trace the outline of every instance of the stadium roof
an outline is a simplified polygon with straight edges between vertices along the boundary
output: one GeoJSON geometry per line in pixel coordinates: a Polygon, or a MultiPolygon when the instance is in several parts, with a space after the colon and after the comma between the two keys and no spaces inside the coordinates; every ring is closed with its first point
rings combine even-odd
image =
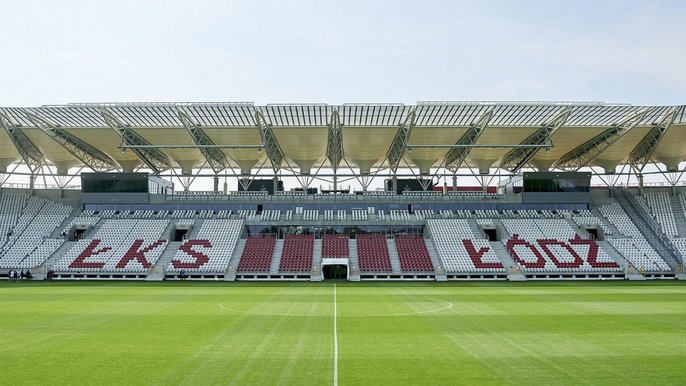
{"type": "Polygon", "coordinates": [[[658,162],[675,171],[686,158],[686,106],[637,106],[621,104],[556,102],[420,102],[415,105],[393,104],[280,104],[256,106],[252,103],[106,103],[53,105],[31,108],[0,108],[0,170],[6,171],[9,165],[18,162],[33,168],[52,163],[61,174],[78,165],[85,165],[95,170],[133,170],[142,167],[158,173],[171,168],[180,168],[186,174],[195,168],[210,168],[218,172],[226,168],[240,169],[244,174],[259,165],[308,172],[315,167],[333,168],[355,166],[363,174],[376,167],[405,168],[409,165],[426,174],[430,168],[446,167],[452,171],[462,167],[478,168],[484,174],[493,166],[514,171],[523,168],[578,170],[582,166],[596,166],[611,170],[622,163],[641,168],[646,164],[658,162]]]}

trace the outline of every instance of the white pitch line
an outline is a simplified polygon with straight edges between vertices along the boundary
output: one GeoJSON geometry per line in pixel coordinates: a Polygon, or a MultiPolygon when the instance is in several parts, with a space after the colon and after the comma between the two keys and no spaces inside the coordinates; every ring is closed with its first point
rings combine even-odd
{"type": "Polygon", "coordinates": [[[334,320],[333,324],[334,340],[334,367],[333,382],[334,386],[338,386],[338,349],[337,326],[337,311],[336,288],[336,283],[334,283],[333,300],[333,306],[334,310],[333,315],[334,320]]]}

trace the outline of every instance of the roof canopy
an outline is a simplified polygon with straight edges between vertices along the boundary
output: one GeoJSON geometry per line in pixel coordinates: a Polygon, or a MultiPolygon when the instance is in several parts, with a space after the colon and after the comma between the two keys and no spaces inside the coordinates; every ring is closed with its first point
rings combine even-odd
{"type": "Polygon", "coordinates": [[[118,103],[57,105],[32,108],[0,108],[0,171],[15,162],[36,166],[41,163],[54,164],[60,173],[80,164],[96,170],[133,170],[142,166],[157,173],[175,167],[186,173],[195,168],[210,168],[218,172],[226,168],[240,169],[246,175],[257,165],[267,165],[276,170],[287,168],[306,174],[315,166],[332,167],[355,166],[364,174],[377,167],[416,168],[427,174],[431,168],[477,168],[483,173],[494,167],[516,171],[523,167],[574,170],[584,166],[598,166],[610,171],[620,164],[629,164],[641,169],[645,164],[659,162],[674,171],[686,157],[686,106],[635,106],[622,104],[551,102],[420,102],[415,105],[391,104],[286,104],[259,106],[249,103],[118,103]]]}

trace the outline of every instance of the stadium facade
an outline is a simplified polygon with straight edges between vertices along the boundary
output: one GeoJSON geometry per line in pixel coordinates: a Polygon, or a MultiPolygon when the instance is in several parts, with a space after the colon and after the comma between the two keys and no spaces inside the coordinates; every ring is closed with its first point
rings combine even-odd
{"type": "Polygon", "coordinates": [[[75,104],[29,108],[0,108],[0,172],[1,225],[0,272],[28,268],[40,277],[52,271],[57,279],[177,279],[181,273],[195,280],[320,280],[337,277],[352,280],[486,280],[683,278],[686,249],[686,196],[681,187],[682,162],[686,160],[686,106],[636,106],[620,104],[539,102],[420,102],[413,106],[398,104],[293,104],[258,106],[251,103],[183,103],[75,104]],[[644,175],[664,177],[664,186],[646,186],[644,175]],[[458,184],[463,176],[478,181],[477,187],[458,184]],[[213,182],[200,192],[193,185],[206,178],[213,182]],[[591,187],[591,177],[604,180],[605,187],[591,187]],[[227,187],[229,178],[237,183],[235,191],[227,187]],[[370,188],[383,179],[384,190],[370,188]]]}

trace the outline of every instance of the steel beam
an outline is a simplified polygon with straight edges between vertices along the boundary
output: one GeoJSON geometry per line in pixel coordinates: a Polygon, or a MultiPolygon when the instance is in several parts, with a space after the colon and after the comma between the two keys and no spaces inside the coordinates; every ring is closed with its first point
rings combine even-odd
{"type": "Polygon", "coordinates": [[[220,150],[206,133],[201,129],[200,125],[193,121],[189,115],[181,109],[176,109],[179,117],[185,127],[196,145],[198,145],[200,151],[203,155],[216,175],[222,170],[229,166],[229,162],[225,154],[220,150]]]}
{"type": "Polygon", "coordinates": [[[50,122],[45,118],[34,112],[27,109],[25,112],[31,122],[39,128],[52,139],[63,147],[68,152],[88,167],[94,171],[108,171],[120,169],[116,162],[106,154],[104,153],[55,124],[50,122]]]}
{"type": "Polygon", "coordinates": [[[399,127],[389,148],[386,158],[388,162],[390,170],[395,174],[399,165],[400,161],[403,157],[405,152],[407,143],[413,127],[415,123],[416,112],[414,107],[408,114],[403,122],[399,127]]]}
{"type": "MultiPolygon", "coordinates": [[[[114,130],[121,137],[123,145],[152,145],[139,135],[127,124],[121,121],[116,117],[106,108],[101,108],[100,112],[108,126],[114,130]]],[[[172,165],[167,156],[155,147],[147,148],[132,148],[132,150],[144,164],[154,172],[154,174],[158,175],[165,170],[172,169],[172,165]]],[[[122,151],[126,150],[123,147],[122,151]]]]}
{"type": "Polygon", "coordinates": [[[261,112],[258,109],[255,113],[255,118],[256,124],[261,136],[266,154],[272,165],[273,171],[277,172],[281,169],[281,165],[285,158],[283,153],[270,125],[266,120],[261,112]]]}
{"type": "Polygon", "coordinates": [[[642,171],[646,164],[650,162],[657,147],[664,136],[665,133],[674,121],[677,115],[677,108],[672,108],[666,112],[656,124],[654,124],[650,131],[632,151],[628,158],[628,162],[635,170],[642,171]]]}
{"type": "Polygon", "coordinates": [[[493,115],[493,108],[490,108],[483,112],[476,121],[471,124],[469,128],[456,143],[454,147],[446,154],[444,164],[446,169],[450,170],[454,173],[462,166],[471,149],[469,145],[475,145],[493,115]]]}
{"type": "Polygon", "coordinates": [[[550,144],[552,136],[566,121],[569,117],[571,113],[571,107],[567,107],[559,112],[551,119],[547,122],[541,125],[539,129],[519,144],[527,147],[522,147],[514,148],[504,156],[500,166],[501,169],[506,169],[512,172],[516,172],[524,166],[536,155],[540,148],[528,147],[529,145],[543,145],[550,144]]]}
{"type": "Polygon", "coordinates": [[[0,113],[0,124],[7,133],[18,151],[23,161],[28,167],[32,174],[43,166],[48,165],[41,151],[22,131],[19,127],[10,120],[8,116],[1,112],[0,113]]]}
{"type": "Polygon", "coordinates": [[[613,144],[634,127],[646,116],[648,110],[644,108],[627,116],[607,130],[582,144],[561,157],[554,165],[555,168],[566,169],[576,171],[585,166],[613,144]]]}
{"type": "Polygon", "coordinates": [[[340,122],[340,117],[337,109],[334,109],[331,116],[331,121],[329,125],[328,132],[327,147],[326,154],[333,170],[337,170],[344,155],[343,149],[342,128],[340,122]]]}

